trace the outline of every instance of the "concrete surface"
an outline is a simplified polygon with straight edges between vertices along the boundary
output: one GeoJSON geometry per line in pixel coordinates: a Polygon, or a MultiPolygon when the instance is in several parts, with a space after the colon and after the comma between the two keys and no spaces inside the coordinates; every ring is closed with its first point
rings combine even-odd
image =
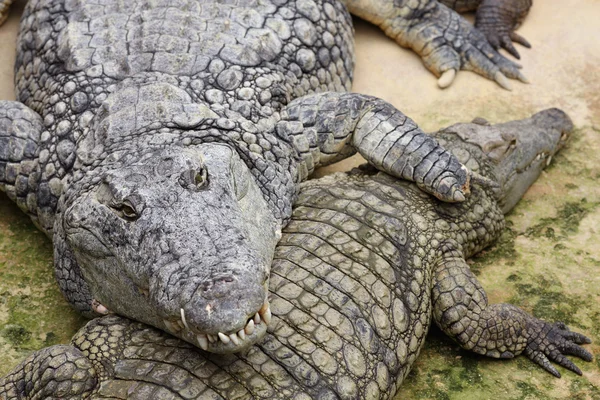
{"type": "MultiPolygon", "coordinates": [[[[591,363],[575,360],[583,372],[582,378],[559,367],[564,378],[556,379],[523,357],[508,361],[491,360],[463,351],[433,328],[425,347],[397,399],[600,399],[600,219],[600,27],[600,0],[537,0],[519,32],[533,44],[532,50],[520,48],[524,73],[532,81],[529,85],[513,82],[513,92],[503,90],[494,83],[467,72],[461,72],[452,86],[444,91],[438,90],[435,78],[424,68],[416,55],[399,47],[376,28],[361,21],[356,21],[357,61],[354,91],[378,96],[390,102],[417,121],[426,130],[434,130],[458,121],[468,121],[479,116],[495,122],[525,117],[544,108],[560,107],[572,117],[578,130],[573,139],[509,216],[509,227],[498,244],[473,260],[472,267],[487,290],[491,302],[511,302],[546,320],[563,320],[574,329],[591,337],[594,343],[585,347],[596,356],[591,363]]],[[[4,374],[31,351],[47,345],[66,342],[84,321],[67,306],[53,281],[51,244],[4,195],[0,195],[0,375],[4,374]]],[[[24,2],[17,2],[10,18],[0,29],[0,99],[13,99],[12,72],[18,18],[24,2]]],[[[345,169],[359,161],[354,158],[334,168],[345,169]]]]}

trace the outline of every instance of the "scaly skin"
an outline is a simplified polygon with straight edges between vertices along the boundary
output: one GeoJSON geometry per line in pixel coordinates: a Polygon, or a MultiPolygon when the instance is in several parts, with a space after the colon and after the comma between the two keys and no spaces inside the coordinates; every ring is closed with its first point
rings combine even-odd
{"type": "Polygon", "coordinates": [[[591,355],[578,344],[590,342],[585,336],[570,331],[562,324],[546,323],[509,304],[488,304],[485,293],[464,260],[497,239],[504,226],[503,212],[513,207],[495,200],[521,197],[528,185],[515,184],[511,176],[514,172],[531,184],[564,142],[573,126],[563,112],[549,109],[526,120],[497,125],[459,124],[441,131],[437,137],[462,160],[500,184],[497,190],[474,185],[472,195],[464,203],[443,203],[423,194],[417,186],[371,170],[340,173],[304,183],[290,221],[276,250],[271,275],[272,320],[266,338],[244,353],[233,355],[210,355],[151,327],[113,315],[94,320],[77,333],[70,346],[58,346],[35,353],[0,382],[0,398],[11,398],[246,399],[389,399],[394,395],[418,354],[432,318],[449,335],[466,348],[492,357],[509,358],[522,353],[556,375],[552,360],[579,374],[580,370],[563,355],[572,354],[590,361],[591,355]]]}
{"type": "MultiPolygon", "coordinates": [[[[489,47],[485,38],[457,15],[444,7],[440,9],[440,3],[460,12],[474,10],[479,6],[482,0],[439,0],[400,1],[386,0],[343,0],[348,6],[351,12],[381,26],[387,33],[405,47],[411,48],[421,56],[426,66],[437,76],[444,75],[438,82],[440,87],[445,88],[451,84],[458,69],[471,70],[496,81],[504,88],[510,88],[506,77],[527,81],[518,70],[520,66],[509,61],[489,47]],[[442,48],[432,54],[427,44],[442,48]],[[393,29],[389,29],[390,24],[394,25],[393,29]]],[[[517,12],[519,21],[528,13],[520,7],[523,2],[532,0],[485,0],[488,4],[480,19],[488,21],[480,26],[489,39],[504,46],[505,32],[515,41],[527,45],[525,40],[512,31],[516,28],[513,16],[517,12]]],[[[0,19],[6,19],[11,0],[2,0],[0,4],[0,19]]],[[[304,8],[307,12],[314,13],[315,3],[311,2],[304,8]]]]}
{"type": "Polygon", "coordinates": [[[532,0],[440,0],[440,2],[453,9],[458,12],[477,11],[476,16],[475,26],[484,33],[487,39],[496,50],[502,47],[519,60],[520,56],[512,43],[514,41],[528,48],[532,47],[527,40],[513,31],[518,28],[528,13],[532,5],[532,0]]]}
{"type": "MultiPolygon", "coordinates": [[[[344,92],[350,87],[353,64],[351,17],[346,6],[336,0],[254,1],[207,4],[199,0],[119,1],[92,2],[31,0],[23,13],[15,69],[18,102],[0,102],[0,186],[54,241],[56,278],[65,296],[76,309],[89,316],[113,312],[152,325],[213,352],[240,352],[266,333],[265,323],[241,339],[242,332],[255,314],[268,315],[267,280],[275,246],[290,216],[299,184],[314,167],[327,164],[359,151],[369,162],[392,175],[416,181],[421,189],[451,203],[468,198],[471,179],[478,179],[403,114],[381,99],[344,92]]],[[[385,20],[409,12],[412,22],[432,24],[441,30],[450,13],[419,15],[419,8],[438,4],[388,4],[380,17],[385,20]]],[[[467,55],[471,63],[492,62],[479,54],[467,55]]],[[[420,29],[409,24],[399,30],[409,36],[420,29]]],[[[377,14],[378,4],[363,3],[363,8],[377,14]]],[[[490,58],[507,64],[490,48],[490,58]]],[[[470,35],[471,29],[461,25],[460,34],[470,35]]]]}

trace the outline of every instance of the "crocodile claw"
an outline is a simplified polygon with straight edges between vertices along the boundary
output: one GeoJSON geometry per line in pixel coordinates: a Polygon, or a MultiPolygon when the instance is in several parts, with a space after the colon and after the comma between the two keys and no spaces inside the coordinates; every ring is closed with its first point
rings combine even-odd
{"type": "Polygon", "coordinates": [[[550,324],[539,320],[530,331],[532,336],[528,343],[524,353],[527,357],[539,365],[554,376],[560,379],[561,375],[551,363],[551,361],[579,375],[582,375],[581,370],[570,360],[564,355],[574,355],[586,361],[592,361],[593,357],[591,353],[578,345],[583,344],[588,344],[592,341],[584,335],[570,331],[564,323],[560,322],[550,324]]]}

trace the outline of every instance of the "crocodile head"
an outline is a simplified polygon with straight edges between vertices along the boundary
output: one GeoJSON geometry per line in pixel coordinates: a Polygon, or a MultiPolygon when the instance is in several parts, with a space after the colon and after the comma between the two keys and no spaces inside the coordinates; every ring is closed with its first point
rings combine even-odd
{"type": "Polygon", "coordinates": [[[241,351],[265,335],[270,313],[267,297],[270,266],[280,227],[247,166],[230,146],[219,144],[203,144],[196,146],[171,148],[149,151],[140,156],[130,155],[134,161],[108,171],[94,187],[70,202],[63,219],[65,235],[92,295],[105,309],[158,327],[211,352],[224,353],[241,351]]]}
{"type": "Polygon", "coordinates": [[[544,168],[550,164],[552,158],[564,145],[573,129],[573,125],[569,117],[561,110],[555,108],[545,110],[535,114],[530,118],[492,125],[479,118],[470,123],[456,124],[442,130],[436,134],[443,146],[455,154],[463,164],[472,170],[498,183],[495,193],[499,205],[504,213],[510,211],[531,185],[539,176],[544,168]]]}

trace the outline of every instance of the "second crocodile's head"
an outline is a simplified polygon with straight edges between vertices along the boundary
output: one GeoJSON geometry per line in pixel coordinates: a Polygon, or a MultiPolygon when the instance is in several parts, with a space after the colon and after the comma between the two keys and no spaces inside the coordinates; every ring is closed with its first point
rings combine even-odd
{"type": "Polygon", "coordinates": [[[101,308],[156,326],[211,352],[226,353],[241,351],[255,342],[265,334],[270,312],[267,296],[269,272],[275,246],[280,236],[280,226],[249,169],[235,150],[225,144],[202,144],[194,146],[143,151],[141,155],[128,155],[129,161],[105,172],[92,188],[70,202],[62,218],[65,238],[72,250],[93,298],[102,304],[101,308]]]}
{"type": "Polygon", "coordinates": [[[540,175],[543,169],[550,164],[552,158],[565,144],[573,129],[573,125],[569,117],[561,110],[554,108],[535,113],[531,118],[492,125],[481,119],[477,119],[470,123],[456,124],[442,130],[435,134],[441,144],[458,157],[460,161],[470,169],[496,182],[498,186],[495,191],[499,206],[505,214],[509,212],[540,175]]]}

